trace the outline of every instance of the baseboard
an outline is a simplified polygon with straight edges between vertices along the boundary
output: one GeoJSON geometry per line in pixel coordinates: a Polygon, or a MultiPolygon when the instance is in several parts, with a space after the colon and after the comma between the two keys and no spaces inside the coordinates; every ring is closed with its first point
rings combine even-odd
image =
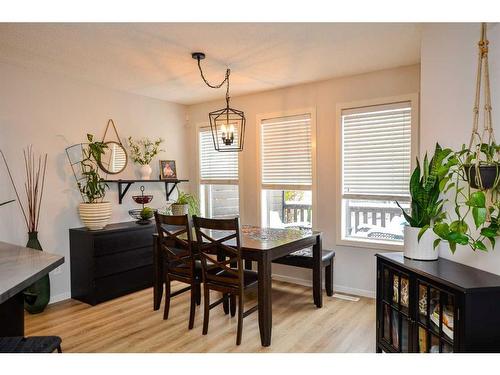
{"type": "MultiPolygon", "coordinates": [[[[348,294],[365,297],[371,298],[375,298],[376,296],[375,292],[367,290],[355,288],[334,284],[334,292],[338,292],[348,294]]],[[[312,282],[309,280],[305,280],[305,279],[288,276],[283,275],[273,274],[272,276],[275,280],[287,282],[309,287],[312,287],[312,282]]],[[[323,285],[324,288],[324,282],[323,285]]]]}
{"type": "Polygon", "coordinates": [[[56,295],[52,295],[49,301],[49,304],[51,304],[69,299],[71,298],[71,293],[69,292],[65,292],[67,293],[63,293],[56,295]]]}

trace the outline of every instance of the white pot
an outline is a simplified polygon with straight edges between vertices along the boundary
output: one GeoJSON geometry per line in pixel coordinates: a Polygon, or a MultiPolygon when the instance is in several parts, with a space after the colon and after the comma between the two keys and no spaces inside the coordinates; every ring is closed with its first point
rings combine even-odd
{"type": "Polygon", "coordinates": [[[189,206],[186,204],[172,204],[171,207],[172,215],[176,216],[180,216],[187,215],[189,211],[189,206]]]}
{"type": "Polygon", "coordinates": [[[101,202],[99,203],[80,203],[79,207],[79,211],[80,217],[84,225],[90,230],[96,230],[103,229],[108,223],[111,217],[112,209],[110,202],[101,202]]]}
{"type": "Polygon", "coordinates": [[[143,180],[150,180],[151,172],[152,174],[152,169],[150,165],[141,165],[141,166],[139,169],[140,179],[143,180]]]}
{"type": "Polygon", "coordinates": [[[411,259],[418,260],[437,260],[439,255],[438,247],[434,250],[433,246],[433,242],[437,237],[432,229],[428,229],[418,241],[418,234],[421,228],[406,226],[404,228],[404,256],[411,259]]]}

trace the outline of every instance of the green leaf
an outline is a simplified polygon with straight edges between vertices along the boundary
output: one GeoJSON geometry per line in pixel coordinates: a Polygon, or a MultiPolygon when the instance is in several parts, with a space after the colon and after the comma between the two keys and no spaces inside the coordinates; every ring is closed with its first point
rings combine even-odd
{"type": "Polygon", "coordinates": [[[481,251],[486,251],[486,252],[488,251],[486,247],[482,241],[476,241],[473,243],[473,247],[476,249],[483,250],[481,251]]]}
{"type": "Polygon", "coordinates": [[[458,232],[463,234],[467,232],[468,228],[468,226],[465,222],[460,220],[456,220],[451,223],[449,227],[450,231],[458,232]]]}
{"type": "Polygon", "coordinates": [[[434,251],[439,244],[440,244],[441,240],[441,238],[438,238],[434,240],[433,245],[433,246],[434,251]]]}
{"type": "Polygon", "coordinates": [[[439,224],[435,224],[433,230],[439,237],[446,240],[448,236],[449,232],[449,225],[446,223],[437,223],[439,224]]]}
{"type": "Polygon", "coordinates": [[[449,246],[452,253],[454,254],[456,250],[456,243],[454,242],[449,242],[449,246]]]}
{"type": "Polygon", "coordinates": [[[445,190],[446,185],[450,179],[449,177],[446,177],[442,179],[439,183],[439,191],[441,191],[441,192],[445,190]]]}
{"type": "Polygon", "coordinates": [[[491,244],[491,245],[492,250],[494,250],[495,246],[496,243],[495,238],[493,238],[487,237],[491,244]]]}
{"type": "Polygon", "coordinates": [[[484,208],[485,206],[486,198],[485,200],[485,195],[482,191],[478,191],[471,194],[471,195],[468,202],[468,205],[474,207],[480,208],[484,208]]]}
{"type": "Polygon", "coordinates": [[[487,227],[481,229],[481,235],[482,235],[489,238],[495,238],[497,234],[497,229],[489,227],[487,227]]]}
{"type": "Polygon", "coordinates": [[[423,235],[427,230],[428,228],[429,230],[430,225],[425,225],[425,226],[421,228],[418,234],[417,240],[420,241],[420,240],[423,235]]]}
{"type": "Polygon", "coordinates": [[[472,213],[476,227],[477,228],[479,228],[486,220],[486,215],[487,211],[486,208],[482,208],[474,207],[473,206],[472,213]]]}
{"type": "Polygon", "coordinates": [[[448,240],[463,245],[467,245],[468,243],[468,237],[465,235],[461,233],[457,232],[450,232],[447,237],[448,240]]]}

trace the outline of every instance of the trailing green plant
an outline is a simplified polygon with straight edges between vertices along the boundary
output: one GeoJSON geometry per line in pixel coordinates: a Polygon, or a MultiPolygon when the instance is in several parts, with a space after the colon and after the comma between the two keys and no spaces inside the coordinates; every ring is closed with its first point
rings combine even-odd
{"type": "Polygon", "coordinates": [[[407,213],[398,202],[396,202],[401,209],[404,216],[408,223],[412,227],[421,228],[418,238],[420,238],[435,220],[439,220],[444,216],[443,209],[443,201],[440,197],[440,186],[447,175],[452,163],[448,160],[448,156],[452,153],[452,149],[442,149],[440,145],[436,143],[434,154],[429,162],[427,154],[425,155],[422,167],[417,157],[416,166],[411,176],[409,189],[411,198],[411,213],[407,213]]]}
{"type": "Polygon", "coordinates": [[[176,201],[172,204],[183,205],[188,205],[188,211],[190,215],[199,215],[199,202],[198,200],[194,195],[180,191],[181,190],[177,189],[178,195],[176,201]]]}
{"type": "MultiPolygon", "coordinates": [[[[474,162],[476,154],[463,145],[461,150],[450,155],[449,160],[453,165],[440,187],[441,192],[452,196],[444,199],[444,204],[451,204],[455,207],[437,220],[433,227],[433,231],[440,237],[434,241],[434,248],[443,240],[448,243],[453,254],[456,250],[457,244],[468,246],[473,250],[489,251],[484,241],[488,241],[493,249],[496,243],[496,239],[500,234],[500,209],[498,183],[494,189],[477,190],[472,188],[468,182],[470,178],[467,174],[467,166],[474,162]],[[474,225],[474,229],[470,227],[469,223],[474,225]]],[[[487,158],[486,162],[493,160],[494,152],[498,151],[496,144],[481,146],[487,158]]]]}
{"type": "Polygon", "coordinates": [[[134,163],[142,165],[149,165],[154,157],[160,152],[165,151],[159,147],[164,140],[162,138],[152,141],[147,138],[143,138],[135,141],[132,137],[128,137],[128,142],[130,150],[130,156],[134,163]]]}
{"type": "Polygon", "coordinates": [[[105,143],[93,140],[94,138],[92,134],[87,134],[88,144],[82,146],[82,150],[83,158],[80,162],[83,178],[84,176],[84,182],[80,181],[77,183],[83,199],[85,203],[95,203],[102,202],[108,186],[100,175],[98,166],[100,162],[105,149],[108,147],[105,143]]]}

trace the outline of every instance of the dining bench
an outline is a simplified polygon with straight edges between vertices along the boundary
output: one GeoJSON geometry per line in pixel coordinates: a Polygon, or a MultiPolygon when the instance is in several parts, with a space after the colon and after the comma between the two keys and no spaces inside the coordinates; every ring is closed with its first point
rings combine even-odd
{"type": "MultiPolygon", "coordinates": [[[[273,263],[309,269],[313,270],[313,256],[311,247],[306,249],[300,250],[280,258],[273,260],[273,263]]],[[[333,266],[335,255],[335,251],[331,250],[322,250],[322,257],[321,262],[322,266],[325,270],[325,287],[327,296],[333,296],[333,266]]]]}

